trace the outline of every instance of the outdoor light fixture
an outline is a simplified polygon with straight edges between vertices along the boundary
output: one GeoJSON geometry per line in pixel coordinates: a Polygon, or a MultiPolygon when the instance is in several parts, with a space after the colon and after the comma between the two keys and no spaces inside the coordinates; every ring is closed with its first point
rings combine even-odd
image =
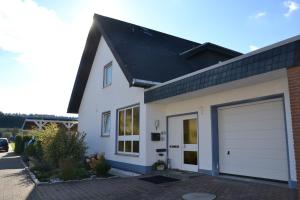
{"type": "Polygon", "coordinates": [[[155,120],[155,121],[154,125],[155,123],[155,129],[157,130],[159,126],[159,120],[155,120]]]}

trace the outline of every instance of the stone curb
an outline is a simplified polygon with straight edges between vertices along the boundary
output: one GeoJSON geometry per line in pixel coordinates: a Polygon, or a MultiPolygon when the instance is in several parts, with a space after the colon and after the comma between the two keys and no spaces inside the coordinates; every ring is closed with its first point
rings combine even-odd
{"type": "Polygon", "coordinates": [[[29,168],[24,162],[21,157],[20,155],[20,160],[22,164],[24,167],[24,168],[28,173],[31,179],[35,184],[36,185],[42,184],[41,183],[29,169],[29,168]]]}

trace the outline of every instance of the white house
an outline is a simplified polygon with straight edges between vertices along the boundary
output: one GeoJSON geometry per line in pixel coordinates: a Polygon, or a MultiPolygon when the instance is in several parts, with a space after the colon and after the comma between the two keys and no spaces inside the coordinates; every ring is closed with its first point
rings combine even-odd
{"type": "Polygon", "coordinates": [[[300,161],[297,154],[297,141],[300,145],[299,131],[300,111],[300,35],[243,55],[235,51],[210,43],[201,44],[135,25],[95,14],[94,21],[89,33],[76,78],[68,109],[68,113],[78,113],[79,131],[87,133],[87,141],[89,153],[104,152],[106,158],[113,167],[141,173],[150,173],[152,164],[158,160],[165,160],[170,168],[198,172],[213,175],[226,174],[274,180],[289,183],[289,187],[296,187],[297,179],[296,161],[300,161]]]}

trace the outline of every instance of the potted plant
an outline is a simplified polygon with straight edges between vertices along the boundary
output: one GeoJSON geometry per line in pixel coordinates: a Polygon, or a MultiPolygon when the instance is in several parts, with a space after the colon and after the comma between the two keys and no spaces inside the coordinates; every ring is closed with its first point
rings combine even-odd
{"type": "Polygon", "coordinates": [[[167,167],[166,163],[162,160],[158,160],[158,161],[154,163],[152,167],[153,167],[154,171],[155,170],[161,171],[166,169],[167,167]]]}

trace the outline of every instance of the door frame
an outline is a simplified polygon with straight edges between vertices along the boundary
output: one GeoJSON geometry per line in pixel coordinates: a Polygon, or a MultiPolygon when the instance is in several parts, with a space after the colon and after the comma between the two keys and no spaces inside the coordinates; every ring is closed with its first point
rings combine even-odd
{"type": "Polygon", "coordinates": [[[294,186],[292,179],[291,181],[290,168],[290,164],[288,140],[287,129],[286,117],[285,102],[284,93],[279,93],[281,94],[276,94],[272,95],[259,97],[250,99],[248,99],[237,101],[222,104],[212,105],[211,108],[211,127],[212,133],[211,131],[212,137],[212,175],[217,177],[220,173],[219,168],[219,141],[218,120],[218,109],[222,107],[224,107],[242,104],[259,102],[260,101],[276,99],[282,99],[283,105],[284,120],[285,132],[286,144],[287,154],[288,176],[288,182],[290,187],[294,186]]]}
{"type": "Polygon", "coordinates": [[[197,125],[197,171],[199,171],[199,123],[198,119],[199,119],[198,115],[198,111],[194,111],[196,112],[180,113],[181,114],[167,115],[166,118],[166,151],[167,149],[166,154],[167,162],[169,159],[169,118],[176,117],[178,117],[188,115],[196,115],[197,125]]]}

